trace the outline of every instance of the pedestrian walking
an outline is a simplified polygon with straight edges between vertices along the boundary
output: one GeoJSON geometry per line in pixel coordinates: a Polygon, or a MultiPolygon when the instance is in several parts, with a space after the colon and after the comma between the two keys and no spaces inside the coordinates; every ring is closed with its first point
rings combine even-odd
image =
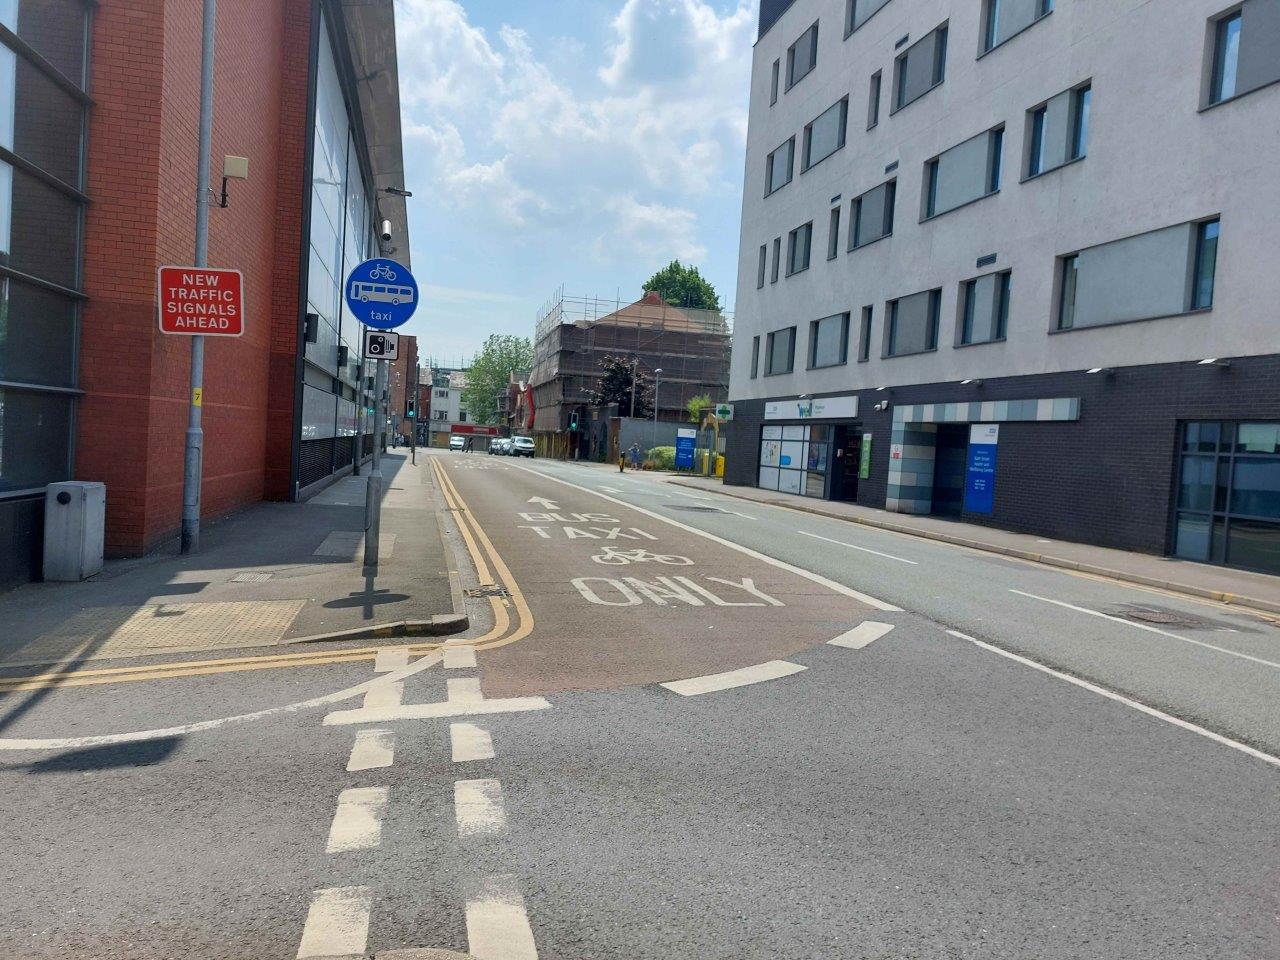
{"type": "Polygon", "coordinates": [[[632,469],[639,469],[641,462],[641,452],[638,443],[633,443],[629,451],[631,462],[632,469]]]}

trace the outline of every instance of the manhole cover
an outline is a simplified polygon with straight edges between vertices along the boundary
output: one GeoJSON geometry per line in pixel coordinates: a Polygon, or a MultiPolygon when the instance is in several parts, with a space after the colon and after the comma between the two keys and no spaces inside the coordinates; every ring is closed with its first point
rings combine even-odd
{"type": "Polygon", "coordinates": [[[712,513],[727,513],[720,508],[695,505],[669,504],[667,509],[689,512],[712,513]]]}
{"type": "Polygon", "coordinates": [[[1154,608],[1124,608],[1119,611],[1119,615],[1135,621],[1162,626],[1173,626],[1189,628],[1204,627],[1209,625],[1205,620],[1191,615],[1168,609],[1154,608]]]}
{"type": "Polygon", "coordinates": [[[469,589],[465,591],[466,595],[473,598],[490,597],[500,597],[504,598],[509,596],[507,589],[498,585],[484,585],[478,588],[469,589]]]}
{"type": "Polygon", "coordinates": [[[264,572],[243,572],[230,579],[234,583],[263,583],[268,581],[272,578],[273,574],[264,572]]]}

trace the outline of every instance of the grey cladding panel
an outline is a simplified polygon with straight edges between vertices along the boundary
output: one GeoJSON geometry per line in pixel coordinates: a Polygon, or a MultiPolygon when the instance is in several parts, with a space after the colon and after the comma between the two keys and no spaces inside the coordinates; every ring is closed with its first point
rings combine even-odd
{"type": "Polygon", "coordinates": [[[1239,58],[1236,89],[1238,93],[1244,93],[1280,79],[1280,0],[1247,0],[1242,9],[1239,58]]]}
{"type": "Polygon", "coordinates": [[[998,0],[999,4],[997,19],[996,43],[1000,43],[1029,26],[1038,18],[1041,0],[998,0]]]}
{"type": "Polygon", "coordinates": [[[852,8],[848,28],[855,31],[874,14],[886,5],[889,0],[851,0],[852,8]]]}
{"type": "Polygon", "coordinates": [[[1079,327],[1183,313],[1187,308],[1188,280],[1194,249],[1195,225],[1184,224],[1081,251],[1079,255],[1074,327],[1079,327]]]}
{"type": "Polygon", "coordinates": [[[990,132],[985,132],[948,150],[938,158],[935,215],[940,214],[986,195],[990,170],[990,132]]]}
{"type": "Polygon", "coordinates": [[[930,313],[931,291],[925,291],[900,299],[897,304],[893,355],[900,355],[920,352],[931,349],[931,320],[930,313]]]}

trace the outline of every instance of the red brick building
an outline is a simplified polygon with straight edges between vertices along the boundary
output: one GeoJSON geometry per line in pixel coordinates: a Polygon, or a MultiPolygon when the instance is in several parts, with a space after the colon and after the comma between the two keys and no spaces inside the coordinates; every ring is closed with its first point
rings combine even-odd
{"type": "MultiPolygon", "coordinates": [[[[151,0],[96,4],[81,0],[20,0],[0,7],[0,51],[14,66],[0,76],[0,321],[0,471],[0,587],[38,573],[44,485],[69,478],[106,482],[108,501],[106,541],[109,555],[139,555],[174,537],[180,528],[184,436],[188,416],[190,340],[158,332],[155,273],[160,265],[193,262],[201,48],[201,3],[151,0]]],[[[207,340],[204,392],[203,513],[214,517],[262,499],[302,499],[352,468],[359,425],[372,432],[359,326],[341,303],[346,271],[368,256],[386,255],[409,263],[405,200],[385,188],[403,188],[393,0],[218,0],[213,147],[214,194],[220,194],[223,157],[248,157],[249,179],[229,183],[227,206],[210,210],[209,264],[244,271],[246,332],[239,340],[207,340]],[[392,224],[392,241],[379,240],[383,220],[392,224]]]]}

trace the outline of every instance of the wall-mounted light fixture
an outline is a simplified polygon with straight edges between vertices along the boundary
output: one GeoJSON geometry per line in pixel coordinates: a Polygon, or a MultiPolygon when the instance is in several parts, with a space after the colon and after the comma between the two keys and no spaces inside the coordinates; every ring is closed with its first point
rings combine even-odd
{"type": "Polygon", "coordinates": [[[969,385],[979,387],[984,386],[984,381],[981,379],[966,379],[961,381],[962,385],[969,385]]]}
{"type": "Polygon", "coordinates": [[[229,156],[224,156],[224,163],[221,196],[219,206],[225,209],[228,205],[228,181],[233,179],[238,180],[247,180],[249,176],[249,161],[247,157],[229,156]]]}
{"type": "Polygon", "coordinates": [[[1086,373],[1090,375],[1094,375],[1101,374],[1107,377],[1112,377],[1116,373],[1115,368],[1105,367],[1095,367],[1087,370],[1086,373]]]}
{"type": "Polygon", "coordinates": [[[409,198],[413,196],[413,192],[398,188],[389,186],[382,188],[382,192],[395,196],[406,198],[409,198]]]}
{"type": "Polygon", "coordinates": [[[1212,358],[1208,358],[1197,362],[1197,365],[1204,366],[1216,366],[1225,369],[1231,367],[1231,361],[1228,359],[1212,358]]]}

